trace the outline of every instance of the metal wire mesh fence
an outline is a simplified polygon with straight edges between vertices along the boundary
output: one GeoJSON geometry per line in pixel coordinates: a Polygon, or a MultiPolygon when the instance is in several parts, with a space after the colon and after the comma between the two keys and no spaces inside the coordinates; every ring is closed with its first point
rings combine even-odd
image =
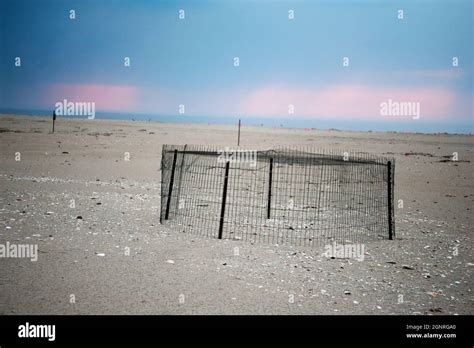
{"type": "Polygon", "coordinates": [[[347,243],[359,243],[370,239],[391,238],[395,235],[393,197],[395,160],[375,155],[334,151],[317,151],[309,149],[279,149],[264,151],[218,149],[201,146],[182,146],[164,145],[162,151],[161,207],[160,222],[171,225],[179,231],[193,233],[210,237],[282,244],[309,245],[313,246],[328,242],[347,243]]]}

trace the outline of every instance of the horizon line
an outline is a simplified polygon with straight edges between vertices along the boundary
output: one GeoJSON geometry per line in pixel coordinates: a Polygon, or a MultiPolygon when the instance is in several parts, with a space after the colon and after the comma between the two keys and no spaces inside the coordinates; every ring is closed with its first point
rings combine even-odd
{"type": "MultiPolygon", "coordinates": [[[[212,123],[219,121],[218,124],[234,124],[240,120],[255,121],[247,125],[276,128],[275,123],[288,122],[286,125],[280,123],[277,128],[335,130],[357,132],[413,133],[416,134],[441,134],[464,135],[470,136],[474,130],[474,122],[468,123],[460,123],[438,122],[419,120],[412,120],[411,118],[403,116],[395,116],[395,119],[388,120],[388,119],[378,121],[370,120],[362,120],[340,119],[336,120],[328,118],[311,118],[299,117],[289,118],[284,116],[274,117],[248,116],[234,116],[228,115],[214,116],[175,114],[156,114],[137,112],[96,111],[96,119],[114,120],[123,121],[127,120],[132,121],[143,121],[147,122],[152,121],[166,123],[189,123],[193,124],[212,123]],[[439,129],[433,130],[439,126],[446,126],[450,125],[452,130],[446,129],[439,129]],[[322,122],[326,125],[315,126],[315,122],[322,122]],[[309,122],[307,126],[302,125],[303,122],[309,122]],[[407,125],[416,126],[410,129],[407,125]],[[431,125],[431,130],[427,129],[423,130],[420,128],[430,128],[431,125]],[[385,124],[388,129],[384,129],[385,124]]],[[[6,108],[0,107],[0,116],[8,116],[9,114],[17,116],[22,116],[51,117],[54,110],[52,108],[49,114],[47,109],[35,108],[6,108]]],[[[69,119],[83,119],[87,117],[83,116],[66,116],[59,116],[69,119]]]]}

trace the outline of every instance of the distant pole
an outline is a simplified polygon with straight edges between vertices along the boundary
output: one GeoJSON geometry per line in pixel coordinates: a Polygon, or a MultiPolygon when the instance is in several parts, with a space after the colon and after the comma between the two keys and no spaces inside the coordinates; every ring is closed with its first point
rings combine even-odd
{"type": "Polygon", "coordinates": [[[239,119],[238,128],[238,146],[240,146],[240,135],[241,123],[241,119],[239,119]]]}
{"type": "Polygon", "coordinates": [[[54,110],[53,115],[53,122],[52,129],[52,133],[54,133],[55,125],[56,118],[56,114],[54,110]]]}

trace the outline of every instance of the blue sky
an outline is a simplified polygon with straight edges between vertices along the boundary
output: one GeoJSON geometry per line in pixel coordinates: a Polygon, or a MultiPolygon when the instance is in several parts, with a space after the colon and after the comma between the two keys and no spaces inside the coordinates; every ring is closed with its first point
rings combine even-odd
{"type": "Polygon", "coordinates": [[[53,109],[56,102],[64,99],[95,102],[98,111],[176,115],[182,103],[185,115],[198,117],[274,117],[315,120],[393,122],[414,122],[460,124],[469,132],[473,127],[473,1],[444,1],[131,1],[100,0],[96,1],[1,1],[0,108],[53,109]],[[420,119],[414,119],[408,115],[382,116],[379,106],[388,100],[420,104],[420,119]],[[178,19],[179,9],[185,10],[185,19],[178,19]],[[124,67],[124,57],[130,57],[131,66],[124,67]],[[15,66],[15,57],[21,57],[21,66],[15,66]],[[349,66],[343,66],[343,57],[349,57],[349,66]],[[69,18],[71,8],[75,11],[76,19],[69,18]],[[289,10],[294,10],[294,19],[289,20],[289,10]],[[234,57],[239,57],[240,65],[234,66],[234,57]],[[457,57],[459,64],[453,67],[453,57],[457,57]],[[403,10],[403,19],[398,18],[399,10],[403,10]]]}

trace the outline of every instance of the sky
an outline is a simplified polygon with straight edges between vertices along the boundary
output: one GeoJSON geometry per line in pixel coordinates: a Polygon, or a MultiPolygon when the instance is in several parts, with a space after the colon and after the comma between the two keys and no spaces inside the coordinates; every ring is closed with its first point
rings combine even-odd
{"type": "Polygon", "coordinates": [[[94,102],[97,111],[159,115],[182,115],[199,118],[220,117],[234,120],[239,117],[266,119],[281,118],[316,122],[320,120],[348,123],[347,129],[359,122],[394,124],[398,122],[415,126],[433,124],[456,125],[465,132],[473,131],[473,45],[473,0],[357,1],[276,1],[224,0],[220,1],[68,0],[0,0],[0,108],[53,110],[56,103],[66,99],[73,102],[94,102]],[[419,114],[392,109],[403,104],[419,105],[419,114]],[[389,114],[381,112],[383,103],[391,105],[389,114]],[[184,10],[184,18],[180,18],[180,10],[184,10]]]}

